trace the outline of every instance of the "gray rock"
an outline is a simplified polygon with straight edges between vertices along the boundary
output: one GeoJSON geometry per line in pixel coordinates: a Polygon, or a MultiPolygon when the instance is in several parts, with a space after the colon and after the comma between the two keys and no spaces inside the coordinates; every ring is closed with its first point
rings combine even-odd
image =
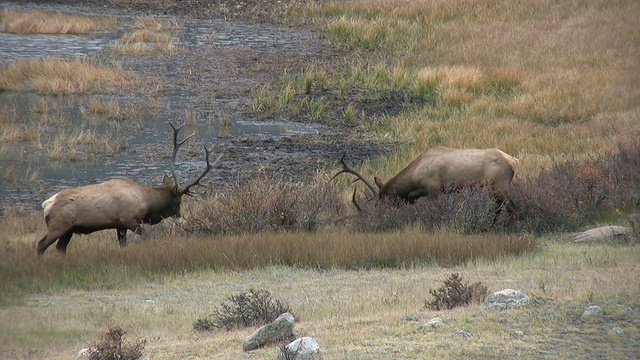
{"type": "Polygon", "coordinates": [[[423,331],[434,331],[439,328],[445,326],[445,325],[441,320],[440,318],[433,318],[428,322],[422,325],[418,328],[418,330],[423,331]]]}
{"type": "Polygon", "coordinates": [[[262,326],[246,339],[243,345],[244,351],[249,351],[257,349],[267,344],[274,343],[284,340],[295,339],[295,329],[294,331],[295,321],[293,315],[287,312],[287,313],[282,314],[270,324],[262,326]]]}
{"type": "Polygon", "coordinates": [[[453,335],[456,336],[458,336],[464,338],[469,338],[472,336],[471,333],[468,332],[462,329],[459,329],[455,331],[453,335]]]}
{"type": "Polygon", "coordinates": [[[481,312],[502,311],[522,307],[530,304],[530,298],[521,292],[513,289],[504,289],[488,296],[481,307],[481,312]]]}
{"type": "Polygon", "coordinates": [[[570,234],[574,239],[574,243],[589,242],[594,242],[599,241],[610,240],[616,238],[620,238],[626,236],[631,233],[631,229],[626,227],[620,226],[604,226],[584,231],[570,234]]]}
{"type": "Polygon", "coordinates": [[[619,327],[613,327],[609,332],[609,334],[612,334],[620,337],[624,337],[625,335],[625,333],[623,329],[619,327]]]}
{"type": "Polygon", "coordinates": [[[626,316],[632,317],[636,315],[636,311],[631,308],[625,308],[624,311],[623,311],[626,316]]]}
{"type": "Polygon", "coordinates": [[[315,339],[311,337],[303,337],[295,340],[287,345],[277,356],[277,360],[318,360],[322,359],[322,354],[319,345],[315,339]]]}
{"type": "Polygon", "coordinates": [[[598,306],[589,306],[582,314],[580,319],[587,320],[593,319],[599,317],[602,313],[602,309],[598,306]]]}

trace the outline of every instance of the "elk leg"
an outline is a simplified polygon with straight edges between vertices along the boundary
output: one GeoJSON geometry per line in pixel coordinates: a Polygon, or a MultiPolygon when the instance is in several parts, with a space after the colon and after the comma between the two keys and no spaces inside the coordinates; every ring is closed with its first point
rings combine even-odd
{"type": "Polygon", "coordinates": [[[61,236],[58,240],[56,244],[56,248],[60,253],[65,254],[66,254],[66,249],[71,238],[73,234],[74,233],[70,230],[61,236]]]}
{"type": "Polygon", "coordinates": [[[41,256],[50,245],[61,237],[65,235],[68,231],[70,232],[70,230],[64,230],[66,231],[50,231],[40,240],[39,241],[37,245],[37,254],[41,256]]]}
{"type": "Polygon", "coordinates": [[[127,228],[118,228],[117,231],[118,240],[121,247],[125,247],[126,245],[126,236],[127,228]]]}

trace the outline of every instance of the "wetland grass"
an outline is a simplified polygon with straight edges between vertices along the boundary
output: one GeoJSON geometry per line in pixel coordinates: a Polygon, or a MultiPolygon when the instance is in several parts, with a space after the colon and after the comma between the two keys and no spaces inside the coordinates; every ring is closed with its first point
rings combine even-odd
{"type": "MultiPolygon", "coordinates": [[[[144,56],[156,54],[173,54],[176,49],[169,35],[161,31],[166,29],[148,28],[144,27],[129,33],[125,33],[118,41],[113,50],[115,54],[119,55],[136,56],[144,56]]],[[[166,28],[170,30],[175,28],[166,28]]]]}
{"type": "Polygon", "coordinates": [[[117,22],[116,18],[104,17],[92,17],[50,12],[41,10],[30,12],[19,11],[9,9],[0,12],[0,32],[28,34],[86,34],[98,30],[113,29],[117,27],[117,22]]]}
{"type": "Polygon", "coordinates": [[[77,58],[70,60],[66,59],[46,58],[44,59],[20,59],[0,66],[0,89],[21,92],[33,91],[39,93],[57,95],[83,93],[118,93],[131,88],[137,83],[136,75],[123,69],[119,64],[111,65],[103,65],[94,60],[77,58]]]}
{"type": "Polygon", "coordinates": [[[140,18],[135,21],[132,27],[135,29],[146,29],[156,31],[181,30],[185,28],[183,21],[171,20],[165,21],[157,19],[151,18],[140,18]]]}
{"type": "Polygon", "coordinates": [[[98,155],[107,156],[112,156],[126,148],[126,138],[115,129],[109,129],[103,133],[99,133],[95,130],[83,128],[68,133],[62,132],[56,134],[54,138],[47,142],[49,145],[45,146],[45,155],[49,160],[56,161],[67,159],[74,161],[78,160],[79,156],[93,158],[98,155]]]}

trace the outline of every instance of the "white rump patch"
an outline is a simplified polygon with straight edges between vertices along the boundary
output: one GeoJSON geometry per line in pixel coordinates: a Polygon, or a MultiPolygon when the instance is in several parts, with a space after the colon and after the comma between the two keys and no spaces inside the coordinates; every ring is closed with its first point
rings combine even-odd
{"type": "Polygon", "coordinates": [[[46,200],[42,203],[42,207],[44,210],[44,214],[45,218],[47,216],[49,212],[51,207],[55,201],[56,198],[58,194],[55,194],[48,199],[46,200]]]}

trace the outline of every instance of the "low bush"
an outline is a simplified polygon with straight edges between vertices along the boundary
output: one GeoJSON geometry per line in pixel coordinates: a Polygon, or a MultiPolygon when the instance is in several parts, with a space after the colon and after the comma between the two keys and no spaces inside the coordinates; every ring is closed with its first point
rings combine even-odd
{"type": "Polygon", "coordinates": [[[268,290],[257,290],[251,289],[247,292],[232,295],[227,298],[228,303],[222,303],[215,309],[213,314],[207,317],[197,319],[193,326],[196,331],[209,331],[219,329],[231,330],[236,328],[263,325],[270,323],[283,313],[291,312],[290,307],[278,299],[274,300],[268,290]]]}
{"type": "Polygon", "coordinates": [[[186,222],[185,230],[203,234],[228,234],[257,233],[267,231],[282,231],[291,230],[314,231],[325,220],[335,220],[343,216],[344,206],[336,188],[328,184],[304,185],[264,176],[244,186],[237,185],[193,207],[185,217],[186,222]]]}
{"type": "Polygon", "coordinates": [[[585,161],[574,159],[561,163],[555,163],[551,169],[543,171],[536,177],[512,183],[512,193],[519,210],[517,215],[519,226],[523,231],[539,234],[547,232],[572,230],[613,213],[620,213],[626,211],[636,211],[640,206],[640,140],[632,143],[619,145],[619,152],[604,155],[585,161]]]}
{"type": "Polygon", "coordinates": [[[443,286],[435,290],[431,289],[429,291],[433,298],[431,301],[425,301],[425,307],[429,309],[436,310],[452,309],[456,307],[472,304],[481,304],[487,296],[489,290],[481,282],[477,282],[471,285],[464,283],[458,273],[454,273],[444,282],[443,286]]]}
{"type": "Polygon", "coordinates": [[[90,344],[86,351],[90,360],[136,360],[142,357],[144,349],[146,345],[146,340],[137,340],[133,343],[128,343],[125,339],[126,332],[119,327],[109,325],[107,332],[101,335],[99,342],[90,344]]]}
{"type": "Polygon", "coordinates": [[[425,229],[440,229],[444,228],[453,229],[467,234],[488,232],[504,229],[507,222],[506,212],[502,211],[497,215],[495,202],[490,191],[486,187],[477,186],[465,188],[457,192],[450,189],[442,194],[421,198],[412,204],[394,200],[358,201],[363,215],[354,219],[354,227],[360,231],[382,231],[397,230],[409,226],[420,226],[425,229]]]}

